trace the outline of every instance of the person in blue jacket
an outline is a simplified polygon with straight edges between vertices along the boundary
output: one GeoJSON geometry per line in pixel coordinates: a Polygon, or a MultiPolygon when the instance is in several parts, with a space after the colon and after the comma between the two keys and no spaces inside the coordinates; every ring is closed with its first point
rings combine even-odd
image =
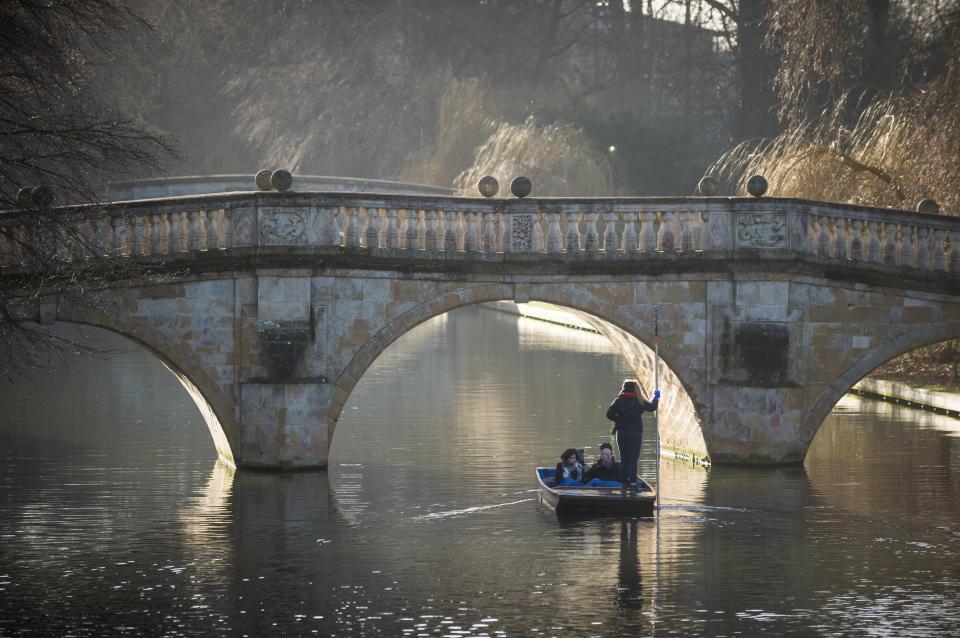
{"type": "Polygon", "coordinates": [[[640,397],[638,381],[631,379],[623,381],[622,390],[607,410],[606,418],[614,422],[613,432],[616,436],[621,455],[621,483],[636,490],[637,468],[642,442],[643,426],[642,417],[643,413],[657,411],[660,395],[659,390],[655,390],[653,400],[649,402],[640,397]]]}

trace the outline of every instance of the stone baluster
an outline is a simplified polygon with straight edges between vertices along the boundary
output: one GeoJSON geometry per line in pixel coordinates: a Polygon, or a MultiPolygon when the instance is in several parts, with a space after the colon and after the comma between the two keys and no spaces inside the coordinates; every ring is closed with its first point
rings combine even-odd
{"type": "Polygon", "coordinates": [[[205,239],[204,250],[217,250],[220,246],[219,217],[220,209],[205,211],[204,218],[205,239]]]}
{"type": "Polygon", "coordinates": [[[206,228],[205,218],[207,213],[203,210],[199,210],[194,212],[192,216],[192,223],[190,237],[190,247],[192,251],[201,251],[206,250],[207,245],[206,228]]]}
{"type": "Polygon", "coordinates": [[[444,212],[444,250],[450,252],[454,252],[458,250],[458,237],[460,229],[460,221],[458,212],[448,210],[444,212]]]}
{"type": "Polygon", "coordinates": [[[447,250],[447,231],[448,227],[447,218],[447,212],[442,210],[437,210],[436,241],[436,251],[443,251],[447,250]]]}
{"type": "Polygon", "coordinates": [[[595,252],[599,247],[599,238],[597,224],[599,213],[591,211],[584,213],[585,231],[583,238],[583,249],[587,252],[595,252]]]}
{"type": "Polygon", "coordinates": [[[896,225],[885,221],[882,225],[881,246],[881,263],[891,265],[896,263],[896,253],[898,233],[898,229],[896,225]]]}
{"type": "Polygon", "coordinates": [[[605,225],[603,237],[603,250],[608,253],[612,253],[618,251],[619,247],[616,225],[618,217],[618,213],[614,212],[605,212],[604,217],[605,225]]]}
{"type": "Polygon", "coordinates": [[[901,249],[900,253],[901,257],[899,265],[903,266],[912,267],[915,265],[915,261],[916,253],[914,249],[915,229],[912,225],[901,226],[901,249]]]}
{"type": "Polygon", "coordinates": [[[226,247],[227,222],[225,209],[219,208],[208,213],[208,218],[210,221],[210,226],[208,232],[208,239],[210,248],[216,250],[224,250],[226,247]]]}
{"type": "MultiPolygon", "coordinates": [[[[28,265],[31,259],[28,247],[30,239],[28,229],[24,219],[20,219],[15,222],[11,229],[11,235],[14,247],[14,266],[21,267],[28,265]]],[[[99,256],[100,252],[99,247],[96,254],[99,256]]]]}
{"type": "Polygon", "coordinates": [[[863,225],[862,221],[858,219],[853,219],[850,224],[850,231],[851,235],[850,242],[850,259],[857,261],[864,261],[863,250],[863,225]]]}
{"type": "Polygon", "coordinates": [[[25,241],[30,253],[32,265],[42,266],[46,258],[47,254],[43,227],[39,221],[34,220],[26,228],[27,232],[25,241]]]}
{"type": "Polygon", "coordinates": [[[166,239],[165,248],[165,253],[170,254],[177,252],[177,247],[179,240],[179,230],[180,218],[178,213],[175,212],[171,213],[163,213],[164,223],[163,227],[165,231],[164,239],[166,239]]]}
{"type": "Polygon", "coordinates": [[[948,272],[955,273],[960,269],[960,233],[950,231],[947,236],[947,240],[949,248],[949,252],[947,260],[947,268],[948,272]]]}
{"type": "Polygon", "coordinates": [[[96,248],[97,236],[97,227],[93,219],[85,219],[78,222],[77,244],[76,259],[88,260],[97,254],[96,248]]]}
{"type": "Polygon", "coordinates": [[[353,207],[351,216],[352,228],[350,237],[351,241],[350,245],[356,247],[365,246],[366,236],[366,229],[369,221],[368,219],[370,212],[370,208],[353,207]]]}
{"type": "MultiPolygon", "coordinates": [[[[68,241],[69,237],[66,225],[72,223],[64,219],[64,223],[52,224],[48,232],[50,236],[52,253],[51,257],[54,261],[62,263],[69,260],[68,241]]],[[[2,242],[0,242],[0,255],[2,255],[2,242]]],[[[2,264],[2,256],[0,256],[0,264],[2,264]]]]}
{"type": "Polygon", "coordinates": [[[676,211],[675,215],[679,229],[679,250],[683,252],[688,252],[693,250],[693,236],[691,228],[693,221],[693,213],[689,211],[676,211]]]}
{"type": "Polygon", "coordinates": [[[205,249],[211,251],[221,249],[221,222],[220,215],[221,209],[211,209],[205,211],[204,227],[205,231],[205,249]]]}
{"type": "Polygon", "coordinates": [[[340,206],[340,234],[342,238],[339,245],[346,247],[349,246],[355,246],[359,243],[360,239],[357,235],[357,228],[354,224],[354,219],[360,216],[360,212],[352,206],[340,206]]]}
{"type": "Polygon", "coordinates": [[[494,223],[494,213],[490,212],[485,212],[483,215],[484,224],[482,238],[482,250],[486,253],[491,254],[496,252],[496,237],[497,235],[494,223]]]}
{"type": "Polygon", "coordinates": [[[479,250],[479,245],[477,227],[477,212],[464,212],[465,235],[464,233],[464,250],[468,252],[475,252],[479,250]]]}
{"type": "Polygon", "coordinates": [[[190,223],[189,214],[185,211],[180,213],[179,212],[178,233],[178,252],[190,252],[190,223]]]}
{"type": "Polygon", "coordinates": [[[398,249],[400,246],[400,229],[398,219],[398,210],[394,208],[387,208],[387,242],[386,247],[390,249],[398,249]]]}
{"type": "Polygon", "coordinates": [[[432,251],[437,251],[442,250],[443,238],[438,232],[438,210],[432,209],[426,212],[425,249],[432,251]]]}
{"type": "MultiPolygon", "coordinates": [[[[16,256],[17,258],[17,266],[21,268],[27,268],[33,265],[34,257],[31,247],[33,244],[32,232],[25,219],[20,219],[14,227],[13,234],[17,248],[16,256]]],[[[102,252],[98,248],[98,255],[102,252]]]]}
{"type": "Polygon", "coordinates": [[[634,252],[638,249],[638,238],[635,226],[635,221],[637,217],[637,212],[625,212],[623,215],[623,222],[624,224],[622,240],[622,250],[626,253],[630,254],[634,252]]]}
{"type": "Polygon", "coordinates": [[[405,236],[405,243],[404,247],[408,250],[417,250],[419,246],[418,238],[419,234],[419,211],[415,209],[406,209],[405,236]]]}
{"type": "Polygon", "coordinates": [[[930,266],[929,237],[929,230],[925,227],[918,227],[917,234],[916,257],[916,267],[923,270],[928,270],[930,266]]]}
{"type": "Polygon", "coordinates": [[[673,252],[675,249],[674,237],[673,220],[675,213],[668,211],[660,211],[659,216],[660,226],[658,236],[657,250],[663,252],[673,252]]]}
{"type": "Polygon", "coordinates": [[[163,254],[167,252],[168,248],[168,240],[169,234],[162,236],[164,223],[166,218],[165,214],[156,213],[152,215],[151,234],[151,254],[163,254]]]}
{"type": "Polygon", "coordinates": [[[533,222],[531,244],[531,251],[535,253],[541,253],[547,250],[546,240],[543,230],[543,220],[544,214],[540,212],[533,213],[533,222]]]}
{"type": "Polygon", "coordinates": [[[849,219],[833,217],[834,235],[834,252],[833,256],[838,259],[844,259],[848,258],[848,229],[849,219]]]}
{"type": "Polygon", "coordinates": [[[145,215],[135,215],[132,220],[131,256],[141,256],[149,254],[149,216],[145,215]]]}
{"type": "Polygon", "coordinates": [[[703,242],[703,233],[705,225],[704,213],[701,211],[695,211],[690,214],[692,219],[692,249],[695,251],[701,251],[704,249],[703,242]]]}
{"type": "Polygon", "coordinates": [[[427,248],[426,241],[426,232],[427,228],[426,219],[426,210],[417,210],[415,213],[416,226],[417,232],[416,248],[419,250],[424,250],[427,248]]]}
{"type": "Polygon", "coordinates": [[[562,251],[562,234],[560,224],[561,213],[557,212],[552,212],[547,214],[549,218],[549,226],[547,240],[547,253],[557,253],[562,251]]]}
{"type": "Polygon", "coordinates": [[[932,252],[932,260],[931,267],[934,272],[941,272],[945,271],[945,260],[946,256],[944,240],[945,240],[945,231],[939,228],[933,229],[932,252]]]}
{"type": "Polygon", "coordinates": [[[812,214],[807,216],[807,228],[806,249],[809,254],[814,255],[819,255],[819,242],[820,226],[818,217],[812,214]]]}
{"type": "Polygon", "coordinates": [[[83,243],[82,234],[85,223],[83,220],[74,220],[62,228],[62,234],[64,257],[64,261],[76,261],[83,258],[83,243]]]}
{"type": "MultiPolygon", "coordinates": [[[[228,213],[226,209],[221,209],[221,215],[223,234],[223,247],[226,249],[233,248],[235,243],[235,225],[233,215],[228,213]]],[[[322,245],[333,245],[329,236],[321,238],[322,245]]]]}
{"type": "Polygon", "coordinates": [[[381,209],[374,207],[368,207],[367,211],[364,242],[367,247],[373,249],[379,249],[382,245],[382,238],[385,237],[384,226],[381,215],[381,209]]]}
{"type": "Polygon", "coordinates": [[[826,257],[830,256],[830,219],[821,215],[816,217],[817,234],[816,243],[816,254],[822,257],[826,257]]]}
{"type": "Polygon", "coordinates": [[[882,258],[879,234],[878,229],[878,223],[870,220],[867,224],[866,234],[867,236],[865,260],[874,263],[880,263],[882,258]]]}
{"type": "Polygon", "coordinates": [[[98,257],[109,256],[112,249],[114,241],[112,220],[106,216],[101,216],[96,221],[96,254],[98,257]]]}
{"type": "Polygon", "coordinates": [[[580,243],[581,235],[579,229],[579,212],[568,212],[566,216],[567,222],[567,228],[565,240],[565,250],[568,252],[578,252],[580,249],[580,243]]]}
{"type": "Polygon", "coordinates": [[[642,240],[640,249],[645,252],[654,252],[657,248],[658,235],[656,227],[657,213],[654,211],[643,211],[638,214],[641,222],[641,236],[642,240]]]}
{"type": "Polygon", "coordinates": [[[119,219],[124,228],[124,233],[122,239],[118,243],[122,255],[126,256],[130,256],[134,254],[134,249],[139,237],[136,227],[137,216],[132,215],[125,215],[119,219]]]}

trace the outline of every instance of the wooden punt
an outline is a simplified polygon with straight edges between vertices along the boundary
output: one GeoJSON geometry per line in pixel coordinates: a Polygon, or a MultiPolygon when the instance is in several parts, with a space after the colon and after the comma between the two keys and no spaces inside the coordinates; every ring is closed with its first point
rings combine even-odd
{"type": "Polygon", "coordinates": [[[559,487],[552,485],[556,468],[538,467],[536,470],[540,497],[542,501],[555,510],[558,515],[575,514],[602,514],[606,513],[629,514],[640,516],[653,516],[656,499],[656,492],[648,483],[638,478],[639,491],[625,491],[617,488],[589,487],[585,486],[559,487]]]}

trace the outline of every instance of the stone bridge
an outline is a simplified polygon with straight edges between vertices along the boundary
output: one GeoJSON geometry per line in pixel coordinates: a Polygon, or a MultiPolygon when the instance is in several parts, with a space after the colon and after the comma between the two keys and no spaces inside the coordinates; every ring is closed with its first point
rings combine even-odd
{"type": "MultiPolygon", "coordinates": [[[[618,345],[647,389],[652,387],[653,317],[658,305],[661,319],[661,435],[665,450],[713,463],[800,464],[824,416],[859,379],[892,357],[926,344],[960,336],[960,218],[794,200],[725,198],[493,200],[377,194],[288,192],[218,194],[0,214],[0,275],[26,291],[14,310],[40,323],[75,322],[108,328],[145,345],[178,376],[203,413],[222,458],[241,467],[288,468],[324,467],[335,436],[338,418],[359,378],[384,349],[419,323],[461,306],[501,300],[540,300],[578,312],[618,345]],[[53,273],[68,274],[83,286],[40,289],[53,273]]],[[[577,370],[568,371],[569,385],[576,392],[577,370]]]]}

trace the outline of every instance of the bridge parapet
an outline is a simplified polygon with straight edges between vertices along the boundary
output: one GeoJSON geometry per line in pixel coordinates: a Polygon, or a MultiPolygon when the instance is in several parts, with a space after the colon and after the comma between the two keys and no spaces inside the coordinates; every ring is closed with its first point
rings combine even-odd
{"type": "Polygon", "coordinates": [[[960,218],[787,199],[703,198],[640,198],[488,200],[467,198],[345,193],[237,193],[233,194],[134,201],[0,214],[0,265],[9,272],[42,270],[51,264],[109,258],[161,257],[161,261],[191,254],[268,247],[296,247],[367,252],[396,259],[417,258],[493,261],[524,255],[521,261],[573,257],[589,260],[641,260],[666,256],[676,259],[710,255],[782,255],[787,252],[864,268],[903,268],[917,273],[956,273],[960,268],[960,218]]]}

